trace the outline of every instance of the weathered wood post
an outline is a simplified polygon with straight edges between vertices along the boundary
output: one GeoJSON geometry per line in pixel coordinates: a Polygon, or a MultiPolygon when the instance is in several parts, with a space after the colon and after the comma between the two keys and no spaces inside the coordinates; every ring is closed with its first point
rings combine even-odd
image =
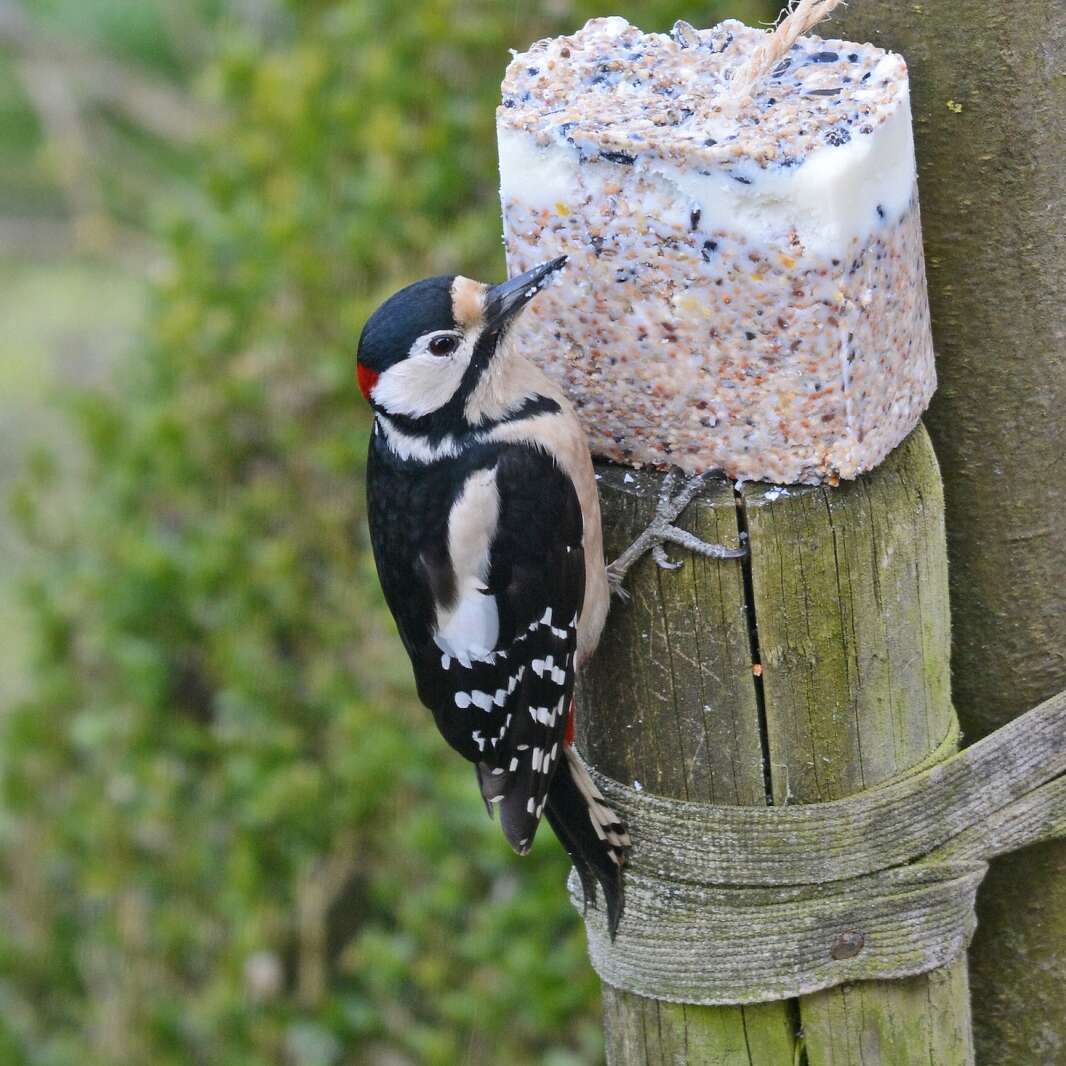
{"type": "MultiPolygon", "coordinates": [[[[1066,308],[1066,20],[1061,0],[912,3],[905,0],[852,3],[834,23],[833,33],[900,51],[909,60],[926,257],[940,387],[926,420],[943,470],[951,579],[954,694],[967,741],[975,740],[1066,686],[1066,308]]],[[[971,964],[978,1059],[989,1064],[1066,1062],[1066,844],[1049,843],[996,861],[981,890],[971,964]]]]}
{"type": "MultiPolygon", "coordinates": [[[[744,486],[736,495],[730,482],[715,481],[689,509],[682,524],[705,539],[734,544],[741,530],[750,536],[751,565],[689,557],[679,572],[664,572],[645,559],[630,577],[632,601],[615,607],[600,651],[582,684],[579,745],[603,773],[663,796],[719,804],[805,803],[835,799],[884,781],[919,763],[956,730],[948,683],[949,622],[941,486],[927,433],[919,427],[874,473],[836,488],[744,486]]],[[[665,1003],[604,987],[608,1063],[764,1066],[934,1063],[947,1066],[972,1062],[966,968],[962,959],[940,971],[896,982],[862,982],[789,1001],[752,1006],[712,1007],[665,1003]]],[[[621,549],[647,522],[654,509],[660,477],[604,465],[601,483],[609,555],[621,549]]]]}

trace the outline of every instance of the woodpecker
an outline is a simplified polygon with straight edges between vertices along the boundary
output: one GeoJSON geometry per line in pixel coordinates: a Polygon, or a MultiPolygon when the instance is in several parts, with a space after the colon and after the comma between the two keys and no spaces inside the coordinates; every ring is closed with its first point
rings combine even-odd
{"type": "MultiPolygon", "coordinates": [[[[605,566],[596,480],[586,439],[570,404],[558,386],[517,350],[509,329],[528,302],[567,263],[564,255],[493,287],[459,275],[421,280],[390,297],[369,317],[358,344],[358,385],[375,413],[367,466],[368,519],[372,548],[382,588],[413,667],[417,691],[446,741],[475,767],[477,781],[489,815],[497,810],[505,837],[518,854],[528,853],[543,815],[578,870],[587,906],[596,904],[596,884],[602,891],[613,938],[623,910],[622,872],[630,842],[626,828],[596,787],[573,749],[575,676],[597,645],[608,611],[610,591],[639,554],[652,547],[661,566],[664,539],[695,547],[694,538],[669,524],[699,486],[696,478],[672,503],[662,500],[656,525],[611,571],[605,566]]],[[[706,553],[721,557],[739,554],[707,544],[706,553]]]]}

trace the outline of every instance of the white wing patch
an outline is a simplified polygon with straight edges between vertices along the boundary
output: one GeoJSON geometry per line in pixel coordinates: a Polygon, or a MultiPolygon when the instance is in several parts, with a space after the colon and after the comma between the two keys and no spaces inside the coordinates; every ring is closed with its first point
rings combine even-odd
{"type": "Polygon", "coordinates": [[[461,665],[468,668],[471,660],[488,660],[499,634],[499,618],[494,598],[483,594],[484,584],[471,583],[467,591],[461,594],[458,602],[453,610],[438,615],[438,630],[434,638],[436,644],[445,655],[459,661],[461,665]]]}
{"type": "Polygon", "coordinates": [[[499,616],[495,598],[486,594],[491,546],[499,518],[499,495],[496,483],[496,467],[476,472],[468,478],[449,515],[448,528],[448,549],[456,581],[457,599],[450,609],[438,608],[435,642],[444,654],[468,667],[471,660],[485,660],[491,656],[499,636],[499,616]]]}

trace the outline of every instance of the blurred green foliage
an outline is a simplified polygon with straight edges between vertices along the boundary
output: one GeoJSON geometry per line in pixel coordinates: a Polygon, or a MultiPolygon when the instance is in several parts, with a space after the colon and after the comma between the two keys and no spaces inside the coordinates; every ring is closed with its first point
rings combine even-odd
{"type": "MultiPolygon", "coordinates": [[[[181,96],[216,49],[216,32],[226,21],[227,0],[4,0],[0,0],[0,203],[5,217],[61,218],[69,205],[71,183],[81,184],[80,199],[107,212],[111,225],[141,227],[154,208],[160,210],[184,192],[198,155],[187,150],[185,136],[172,140],[175,119],[189,121],[181,96]],[[52,115],[32,99],[32,72],[51,87],[52,115]],[[77,111],[75,130],[48,128],[70,122],[66,109],[73,101],[77,111]],[[126,101],[145,121],[133,121],[126,101]],[[65,80],[59,86],[54,75],[58,67],[65,80]]],[[[6,242],[0,242],[0,257],[12,254],[6,242]]]]}
{"type": "MultiPolygon", "coordinates": [[[[585,0],[528,5],[433,0],[296,0],[267,22],[222,21],[210,79],[227,117],[225,130],[199,154],[198,205],[168,225],[168,271],[156,287],[147,336],[113,388],[77,402],[88,464],[77,520],[57,520],[47,505],[53,466],[42,459],[15,502],[26,531],[48,558],[27,591],[37,649],[29,695],[1,719],[3,921],[0,925],[0,1062],[14,1066],[402,1063],[594,1064],[600,1056],[597,984],[585,960],[583,931],[563,892],[567,862],[547,831],[529,858],[517,860],[483,812],[470,769],[448,753],[413,696],[406,665],[382,608],[364,531],[361,476],[369,425],[351,378],[358,330],[374,304],[404,281],[438,271],[502,277],[492,122],[507,48],[571,29],[604,9],[585,0]]],[[[760,4],[649,2],[614,7],[647,29],[763,14],[760,4]]]]}

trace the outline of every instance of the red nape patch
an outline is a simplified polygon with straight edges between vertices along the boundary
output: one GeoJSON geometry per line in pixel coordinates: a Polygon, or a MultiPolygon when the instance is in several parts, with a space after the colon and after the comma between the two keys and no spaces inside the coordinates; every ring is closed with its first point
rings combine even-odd
{"type": "Polygon", "coordinates": [[[575,703],[572,698],[564,738],[564,743],[568,746],[572,746],[575,738],[575,703]]]}
{"type": "Polygon", "coordinates": [[[357,377],[360,390],[365,398],[370,402],[370,393],[376,384],[379,378],[379,372],[370,369],[362,365],[357,365],[357,377]]]}

